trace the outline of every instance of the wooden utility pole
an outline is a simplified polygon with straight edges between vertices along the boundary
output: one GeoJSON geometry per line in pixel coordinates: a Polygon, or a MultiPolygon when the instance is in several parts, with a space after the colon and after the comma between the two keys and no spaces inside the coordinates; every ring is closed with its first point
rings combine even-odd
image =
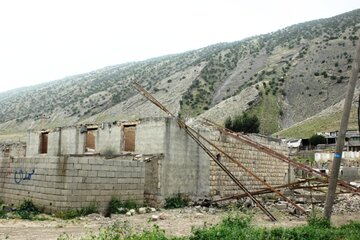
{"type": "Polygon", "coordinates": [[[360,133],[360,95],[359,93],[358,106],[358,117],[357,121],[358,125],[358,130],[360,133]]]}
{"type": "MultiPolygon", "coordinates": [[[[348,84],[347,94],[345,100],[343,115],[341,120],[339,134],[337,138],[337,143],[332,166],[330,174],[328,190],[326,198],[324,213],[324,218],[330,220],[334,201],[335,197],[337,183],[342,155],[348,123],[350,114],[351,106],[354,94],[356,83],[358,77],[360,60],[360,39],[356,48],[355,59],[353,60],[351,77],[348,84]]],[[[338,91],[342,91],[339,88],[338,91]]]]}

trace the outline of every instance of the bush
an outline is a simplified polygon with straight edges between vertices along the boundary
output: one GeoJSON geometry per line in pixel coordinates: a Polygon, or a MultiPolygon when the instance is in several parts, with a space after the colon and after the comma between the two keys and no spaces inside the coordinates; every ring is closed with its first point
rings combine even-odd
{"type": "Polygon", "coordinates": [[[235,116],[234,120],[232,120],[230,116],[226,119],[224,124],[226,128],[236,132],[253,133],[259,133],[260,122],[257,116],[255,115],[250,115],[246,113],[242,115],[235,116]]]}
{"type": "Polygon", "coordinates": [[[230,129],[232,126],[232,120],[230,116],[226,118],[224,124],[225,128],[230,129]]]}
{"type": "Polygon", "coordinates": [[[40,210],[35,206],[31,200],[24,200],[19,207],[20,208],[16,211],[20,218],[25,219],[29,219],[29,220],[33,219],[36,215],[40,213],[40,210]]]}
{"type": "Polygon", "coordinates": [[[129,200],[123,201],[113,197],[110,201],[109,204],[107,211],[107,214],[125,214],[128,210],[133,209],[135,209],[139,207],[137,203],[131,200],[129,200]]]}
{"type": "Polygon", "coordinates": [[[62,211],[57,212],[55,215],[57,217],[63,219],[71,219],[79,217],[88,215],[93,213],[97,213],[99,212],[97,207],[95,203],[93,203],[86,207],[79,209],[70,209],[62,211]]]}
{"type": "Polygon", "coordinates": [[[325,144],[326,142],[326,138],[324,136],[315,134],[311,136],[309,140],[310,144],[314,146],[318,145],[319,144],[325,144]]]}
{"type": "Polygon", "coordinates": [[[179,193],[175,195],[167,198],[165,199],[165,203],[164,208],[166,209],[181,208],[187,206],[189,202],[189,199],[182,196],[181,195],[180,193],[179,193]]]}

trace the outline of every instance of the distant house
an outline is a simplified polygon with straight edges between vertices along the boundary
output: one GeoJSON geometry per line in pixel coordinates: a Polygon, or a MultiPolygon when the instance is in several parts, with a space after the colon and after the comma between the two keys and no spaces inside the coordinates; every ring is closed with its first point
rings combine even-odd
{"type": "MultiPolygon", "coordinates": [[[[336,144],[338,135],[338,131],[335,131],[331,132],[319,132],[316,134],[324,136],[327,142],[323,144],[319,144],[316,146],[311,145],[309,138],[305,138],[301,139],[302,141],[301,140],[300,150],[331,149],[335,149],[336,144]]],[[[360,133],[356,130],[349,130],[346,132],[344,150],[349,151],[360,151],[360,133]]]]}

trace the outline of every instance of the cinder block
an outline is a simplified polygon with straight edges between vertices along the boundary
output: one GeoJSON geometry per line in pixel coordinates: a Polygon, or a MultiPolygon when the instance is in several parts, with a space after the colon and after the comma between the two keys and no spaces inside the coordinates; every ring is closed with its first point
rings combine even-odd
{"type": "Polygon", "coordinates": [[[92,169],[91,165],[87,164],[82,164],[82,170],[92,170],[92,169]]]}
{"type": "Polygon", "coordinates": [[[109,171],[113,168],[111,166],[107,165],[102,165],[100,169],[102,171],[109,171]]]}
{"type": "Polygon", "coordinates": [[[78,176],[81,177],[87,177],[89,172],[88,171],[80,170],[79,169],[78,176]]]}
{"type": "Polygon", "coordinates": [[[104,160],[100,159],[92,158],[89,159],[89,164],[94,165],[103,165],[104,164],[104,160]]]}
{"type": "Polygon", "coordinates": [[[92,170],[93,171],[88,171],[88,177],[97,177],[98,175],[98,171],[92,170]]]}
{"type": "Polygon", "coordinates": [[[91,165],[91,169],[92,171],[96,171],[101,170],[101,165],[91,165]]]}
{"type": "Polygon", "coordinates": [[[95,202],[96,198],[95,196],[86,196],[86,201],[89,202],[95,202]]]}
{"type": "Polygon", "coordinates": [[[79,158],[78,163],[79,161],[79,164],[89,165],[89,159],[85,157],[83,158],[79,158]]]}
{"type": "Polygon", "coordinates": [[[107,172],[105,171],[98,171],[97,174],[98,177],[106,177],[107,176],[107,172]]]}

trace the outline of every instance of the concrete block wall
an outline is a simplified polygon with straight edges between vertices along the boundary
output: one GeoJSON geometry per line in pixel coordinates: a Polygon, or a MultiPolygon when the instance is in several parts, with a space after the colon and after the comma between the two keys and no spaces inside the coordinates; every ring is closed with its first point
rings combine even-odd
{"type": "MultiPolygon", "coordinates": [[[[61,128],[61,137],[60,152],[62,155],[73,154],[80,154],[84,153],[85,147],[85,143],[86,133],[80,133],[80,129],[79,128],[74,126],[75,127],[71,127],[61,128]]],[[[53,143],[49,141],[49,145],[53,144],[53,143]]]]}
{"type": "Polygon", "coordinates": [[[101,126],[97,131],[95,146],[96,148],[96,152],[103,153],[110,151],[114,153],[115,154],[119,154],[121,153],[122,133],[121,135],[122,128],[116,124],[110,123],[104,123],[99,126],[101,126]]]}
{"type": "Polygon", "coordinates": [[[166,118],[160,117],[156,118],[149,118],[141,119],[140,123],[136,127],[135,150],[135,152],[140,153],[156,154],[160,153],[164,153],[165,143],[166,122],[166,118]]]}
{"type": "Polygon", "coordinates": [[[161,163],[162,169],[161,176],[162,188],[161,188],[163,196],[170,196],[176,193],[182,193],[200,197],[208,194],[209,190],[209,158],[205,153],[192,138],[188,136],[184,130],[180,128],[175,119],[171,118],[166,118],[166,128],[164,143],[165,144],[164,151],[165,158],[162,164],[161,163]]]}
{"type": "MultiPolygon", "coordinates": [[[[86,132],[81,132],[81,127],[77,126],[73,126],[71,127],[62,127],[51,130],[48,134],[48,151],[46,155],[51,156],[56,156],[74,154],[83,154],[85,150],[86,132]]],[[[98,153],[112,152],[112,154],[121,154],[121,145],[122,141],[121,126],[111,123],[103,123],[93,132],[95,136],[95,152],[98,153]]],[[[40,131],[28,131],[27,147],[28,145],[26,156],[39,156],[40,136],[40,131]]]]}
{"type": "MultiPolygon", "coordinates": [[[[288,164],[285,163],[251,147],[235,139],[220,133],[218,131],[214,131],[208,134],[212,142],[234,158],[240,161],[240,163],[271,185],[275,186],[278,185],[286,184],[288,180],[288,164]]],[[[210,166],[210,195],[214,195],[231,196],[242,192],[239,188],[217,165],[214,161],[211,161],[210,166]]],[[[255,190],[264,187],[263,184],[247,173],[224,156],[221,156],[221,161],[239,180],[248,190],[255,190]]],[[[260,136],[252,135],[249,137],[257,142],[267,146],[274,150],[287,155],[287,146],[280,141],[260,136]]],[[[218,154],[215,148],[211,148],[214,154],[218,154]]]]}
{"type": "Polygon", "coordinates": [[[149,161],[145,161],[145,179],[144,194],[144,198],[145,204],[151,206],[156,207],[160,207],[162,204],[164,199],[161,194],[161,163],[163,159],[163,155],[159,155],[159,157],[153,158],[149,161]]]}
{"type": "Polygon", "coordinates": [[[27,133],[26,153],[26,156],[34,156],[39,155],[40,134],[40,132],[35,132],[31,130],[30,129],[27,133]]]}
{"type": "Polygon", "coordinates": [[[26,153],[26,144],[22,142],[2,142],[4,143],[0,143],[0,158],[5,157],[24,157],[26,153]]]}
{"type": "Polygon", "coordinates": [[[209,159],[205,153],[179,126],[174,118],[166,118],[160,117],[158,118],[150,118],[142,119],[136,129],[136,140],[135,151],[138,153],[164,153],[164,159],[158,165],[160,190],[161,198],[158,198],[162,201],[167,197],[171,196],[178,193],[187,194],[191,196],[202,196],[207,194],[209,190],[209,159]]]}
{"type": "Polygon", "coordinates": [[[48,144],[48,151],[47,155],[52,156],[58,156],[60,151],[60,147],[61,141],[60,137],[61,131],[60,129],[57,129],[54,131],[49,132],[48,137],[48,142],[52,144],[48,144]]]}
{"type": "Polygon", "coordinates": [[[108,159],[94,155],[77,157],[70,156],[56,157],[42,156],[30,158],[6,158],[0,159],[0,198],[7,203],[11,203],[16,206],[25,199],[31,199],[36,205],[41,207],[48,212],[52,212],[72,208],[78,208],[85,207],[94,202],[98,204],[100,210],[104,211],[113,196],[123,200],[130,199],[142,204],[144,200],[145,162],[133,160],[134,156],[129,155],[108,159]]]}

